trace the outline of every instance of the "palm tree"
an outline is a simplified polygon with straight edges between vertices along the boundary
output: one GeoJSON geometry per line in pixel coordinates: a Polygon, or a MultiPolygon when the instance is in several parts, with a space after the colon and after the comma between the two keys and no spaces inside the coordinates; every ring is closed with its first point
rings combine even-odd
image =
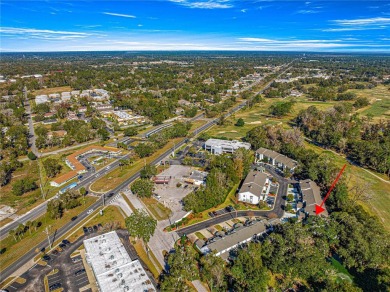
{"type": "Polygon", "coordinates": [[[33,225],[31,221],[27,221],[26,224],[27,229],[28,227],[29,233],[31,236],[31,229],[32,225],[33,225]]]}
{"type": "Polygon", "coordinates": [[[12,235],[14,238],[16,242],[17,240],[16,235],[16,231],[13,229],[9,231],[9,235],[12,235]]]}

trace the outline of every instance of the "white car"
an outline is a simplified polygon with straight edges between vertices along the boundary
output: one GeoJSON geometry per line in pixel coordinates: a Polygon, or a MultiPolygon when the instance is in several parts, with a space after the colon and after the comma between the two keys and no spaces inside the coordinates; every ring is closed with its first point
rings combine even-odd
{"type": "Polygon", "coordinates": [[[93,211],[93,209],[89,209],[87,212],[87,214],[91,214],[93,211]]]}

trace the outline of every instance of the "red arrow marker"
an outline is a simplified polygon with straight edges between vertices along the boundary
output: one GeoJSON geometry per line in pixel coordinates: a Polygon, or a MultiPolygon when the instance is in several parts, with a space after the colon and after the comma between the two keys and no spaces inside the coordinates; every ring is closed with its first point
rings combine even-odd
{"type": "Polygon", "coordinates": [[[334,188],[342,174],[346,167],[346,163],[341,170],[332,184],[328,192],[324,198],[321,204],[322,205],[315,205],[315,211],[316,215],[318,215],[322,213],[326,209],[323,206],[325,202],[334,188]]]}

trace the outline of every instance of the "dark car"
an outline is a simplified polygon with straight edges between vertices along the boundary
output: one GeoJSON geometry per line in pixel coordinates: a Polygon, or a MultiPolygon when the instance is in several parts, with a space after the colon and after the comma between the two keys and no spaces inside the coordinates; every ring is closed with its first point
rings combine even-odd
{"type": "Polygon", "coordinates": [[[84,226],[83,229],[84,234],[86,235],[88,232],[88,228],[84,226]]]}
{"type": "Polygon", "coordinates": [[[109,193],[107,196],[107,198],[109,198],[113,196],[115,194],[113,193],[109,193]]]}
{"type": "Polygon", "coordinates": [[[81,269],[75,272],[75,274],[76,276],[81,274],[85,273],[85,269],[81,269]]]}
{"type": "Polygon", "coordinates": [[[225,209],[227,212],[231,212],[234,211],[234,208],[230,205],[225,208],[225,209]]]}
{"type": "Polygon", "coordinates": [[[209,214],[209,216],[213,218],[214,217],[215,217],[213,213],[211,212],[207,213],[209,214]]]}
{"type": "Polygon", "coordinates": [[[64,239],[63,241],[62,239],[62,243],[66,245],[70,244],[70,241],[66,239],[64,239]]]}
{"type": "Polygon", "coordinates": [[[215,211],[212,212],[214,216],[218,216],[219,214],[215,211]]]}
{"type": "Polygon", "coordinates": [[[103,227],[101,223],[100,222],[97,226],[99,227],[97,228],[102,228],[103,227]]]}
{"type": "Polygon", "coordinates": [[[94,224],[93,229],[95,232],[98,230],[98,226],[96,225],[95,226],[94,224]]]}
{"type": "Polygon", "coordinates": [[[53,255],[57,255],[59,252],[57,250],[53,250],[52,253],[53,255]]]}
{"type": "Polygon", "coordinates": [[[60,288],[61,287],[61,283],[57,283],[53,284],[49,286],[49,290],[52,291],[60,288]]]}
{"type": "Polygon", "coordinates": [[[66,244],[61,243],[60,242],[59,247],[63,249],[64,248],[66,247],[66,244]]]}
{"type": "Polygon", "coordinates": [[[42,257],[43,261],[47,261],[46,262],[51,260],[51,257],[47,255],[45,255],[42,257]]]}
{"type": "Polygon", "coordinates": [[[79,256],[72,258],[72,262],[75,263],[76,263],[82,260],[83,259],[79,256]]]}
{"type": "Polygon", "coordinates": [[[71,218],[71,221],[75,221],[78,217],[79,216],[75,216],[71,218]]]}

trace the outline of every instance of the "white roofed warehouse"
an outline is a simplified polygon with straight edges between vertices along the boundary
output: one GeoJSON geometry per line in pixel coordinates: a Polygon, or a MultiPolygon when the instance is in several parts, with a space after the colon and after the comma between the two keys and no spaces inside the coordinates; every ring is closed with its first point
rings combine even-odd
{"type": "Polygon", "coordinates": [[[84,243],[86,254],[86,260],[92,269],[100,291],[104,292],[135,291],[133,292],[146,291],[156,291],[156,290],[139,260],[132,261],[130,257],[116,232],[112,231],[83,241],[84,243]]]}

